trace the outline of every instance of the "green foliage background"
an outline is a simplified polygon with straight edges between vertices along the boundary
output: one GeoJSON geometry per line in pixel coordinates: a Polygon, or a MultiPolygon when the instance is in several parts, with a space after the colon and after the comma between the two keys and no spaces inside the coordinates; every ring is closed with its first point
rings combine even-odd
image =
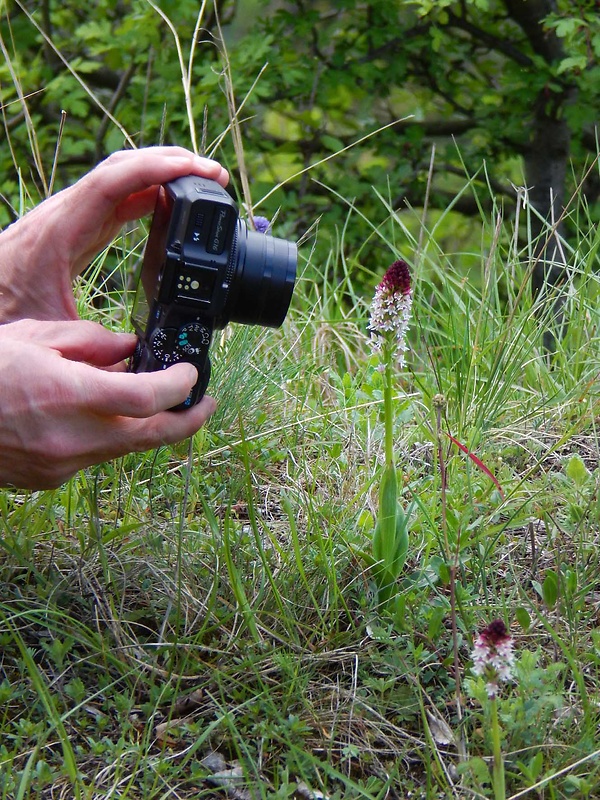
{"type": "MultiPolygon", "coordinates": [[[[240,164],[226,130],[230,121],[225,93],[226,62],[234,88],[254,202],[269,217],[280,211],[277,234],[299,238],[319,223],[317,246],[325,259],[332,242],[343,237],[343,251],[353,261],[381,269],[379,248],[367,222],[356,218],[351,230],[344,229],[350,203],[376,226],[381,216],[380,192],[401,214],[422,206],[427,192],[431,208],[453,209],[438,237],[443,248],[459,249],[482,202],[471,190],[456,197],[467,176],[490,186],[510,214],[515,204],[515,186],[526,185],[528,157],[547,157],[548,175],[556,170],[555,158],[568,173],[553,190],[566,200],[582,180],[592,219],[598,217],[599,171],[589,168],[597,150],[594,129],[598,111],[600,34],[597,6],[590,0],[518,3],[483,0],[464,2],[417,0],[323,0],[319,1],[227,0],[205,4],[192,67],[191,112],[197,145],[227,164],[238,190],[240,164]],[[536,126],[566,125],[569,152],[557,154],[536,140],[536,126]],[[532,8],[532,20],[523,19],[523,6],[532,8]],[[435,146],[433,181],[427,179],[435,146]]],[[[41,197],[48,192],[55,160],[54,188],[71,182],[114,149],[164,142],[189,146],[194,142],[182,88],[181,62],[186,69],[200,5],[192,1],[106,0],[87,3],[5,1],[1,23],[3,61],[0,65],[0,89],[6,139],[0,153],[3,225],[24,209],[18,174],[33,178],[41,197]]]]}

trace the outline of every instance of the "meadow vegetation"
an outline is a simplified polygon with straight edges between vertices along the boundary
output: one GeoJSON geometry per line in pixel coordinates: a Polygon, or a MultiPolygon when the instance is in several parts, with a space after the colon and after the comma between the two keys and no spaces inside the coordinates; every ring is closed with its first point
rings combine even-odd
{"type": "MultiPolygon", "coordinates": [[[[214,344],[211,392],[219,401],[218,414],[190,442],[87,469],[57,491],[43,492],[0,491],[0,798],[39,798],[473,798],[500,797],[493,779],[494,730],[498,732],[504,767],[504,798],[585,798],[599,795],[600,611],[598,545],[600,526],[598,413],[599,331],[598,229],[583,192],[575,190],[565,212],[572,235],[561,242],[569,267],[561,287],[561,320],[555,320],[554,296],[533,298],[530,288],[538,243],[525,188],[508,214],[488,181],[484,165],[475,173],[465,168],[447,208],[397,206],[386,182],[372,185],[368,215],[352,198],[329,186],[326,197],[341,222],[330,230],[310,224],[301,232],[299,279],[289,315],[280,331],[233,326],[214,344]],[[379,475],[385,455],[382,378],[367,333],[371,298],[387,266],[400,257],[410,265],[413,301],[406,362],[395,387],[393,440],[400,501],[408,516],[409,547],[392,599],[381,606],[369,561],[378,509],[379,475]],[[472,649],[478,632],[495,619],[503,619],[515,643],[514,679],[500,687],[495,728],[484,678],[473,673],[472,649]],[[481,210],[466,226],[454,207],[466,197],[481,210]],[[548,329],[555,334],[552,352],[543,343],[548,329]],[[356,224],[365,232],[360,242],[351,234],[356,224]]],[[[80,313],[117,330],[127,326],[132,299],[131,273],[147,229],[140,224],[103,252],[76,285],[80,313]]],[[[60,148],[36,149],[36,119],[28,126],[30,151],[5,128],[19,171],[3,184],[6,204],[19,214],[60,171],[60,148]]],[[[244,166],[239,109],[229,91],[239,78],[227,60],[218,78],[226,88],[217,114],[229,113],[213,149],[232,169],[236,189],[244,166]]],[[[291,235],[295,196],[274,192],[275,235],[291,235]]],[[[202,143],[202,114],[179,112],[202,143]]],[[[268,194],[247,172],[255,206],[268,194]]],[[[428,179],[430,186],[437,167],[434,147],[428,179]]]]}

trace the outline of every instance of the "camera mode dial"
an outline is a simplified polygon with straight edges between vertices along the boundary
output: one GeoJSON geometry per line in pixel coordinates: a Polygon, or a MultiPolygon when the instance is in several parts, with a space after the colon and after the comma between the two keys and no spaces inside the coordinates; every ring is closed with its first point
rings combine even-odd
{"type": "Polygon", "coordinates": [[[194,322],[183,326],[179,330],[177,338],[177,345],[181,353],[188,357],[201,355],[210,346],[211,336],[210,330],[205,326],[198,322],[194,322]]]}
{"type": "Polygon", "coordinates": [[[174,328],[157,328],[152,335],[150,341],[151,350],[156,359],[167,365],[173,364],[179,362],[182,358],[182,354],[177,345],[178,330],[174,328]]]}

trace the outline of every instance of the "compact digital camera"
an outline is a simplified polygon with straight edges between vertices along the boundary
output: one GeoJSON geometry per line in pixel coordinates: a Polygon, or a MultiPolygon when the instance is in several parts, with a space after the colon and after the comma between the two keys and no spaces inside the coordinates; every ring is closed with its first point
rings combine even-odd
{"type": "Polygon", "coordinates": [[[138,345],[129,365],[132,372],[158,371],[180,361],[191,362],[198,368],[199,378],[187,399],[173,410],[188,409],[203,397],[210,379],[209,349],[214,331],[223,328],[229,321],[278,328],[285,319],[294,289],[297,261],[297,249],[294,243],[249,230],[230,195],[216,181],[194,176],[185,176],[164,185],[160,190],[139,276],[131,320],[138,337],[138,345]]]}

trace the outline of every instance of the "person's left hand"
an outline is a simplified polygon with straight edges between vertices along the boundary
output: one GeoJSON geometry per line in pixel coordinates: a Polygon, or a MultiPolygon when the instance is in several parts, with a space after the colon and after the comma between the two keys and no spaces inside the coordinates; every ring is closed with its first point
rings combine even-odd
{"type": "Polygon", "coordinates": [[[184,411],[169,410],[185,400],[198,377],[196,367],[183,361],[161,371],[138,374],[125,372],[123,360],[131,355],[137,338],[132,334],[114,333],[95,323],[83,320],[54,322],[31,320],[22,320],[0,326],[0,486],[39,489],[56,488],[84,467],[113,459],[131,452],[145,451],[182,440],[194,434],[215,410],[215,400],[205,395],[199,403],[184,411]]]}
{"type": "Polygon", "coordinates": [[[115,152],[72,186],[47,199],[0,234],[0,323],[26,318],[42,320],[66,320],[78,318],[71,282],[117,234],[124,223],[150,214],[154,207],[159,185],[187,174],[193,174],[217,180],[223,187],[227,184],[228,174],[217,162],[197,156],[183,148],[166,146],[115,152]]]}

